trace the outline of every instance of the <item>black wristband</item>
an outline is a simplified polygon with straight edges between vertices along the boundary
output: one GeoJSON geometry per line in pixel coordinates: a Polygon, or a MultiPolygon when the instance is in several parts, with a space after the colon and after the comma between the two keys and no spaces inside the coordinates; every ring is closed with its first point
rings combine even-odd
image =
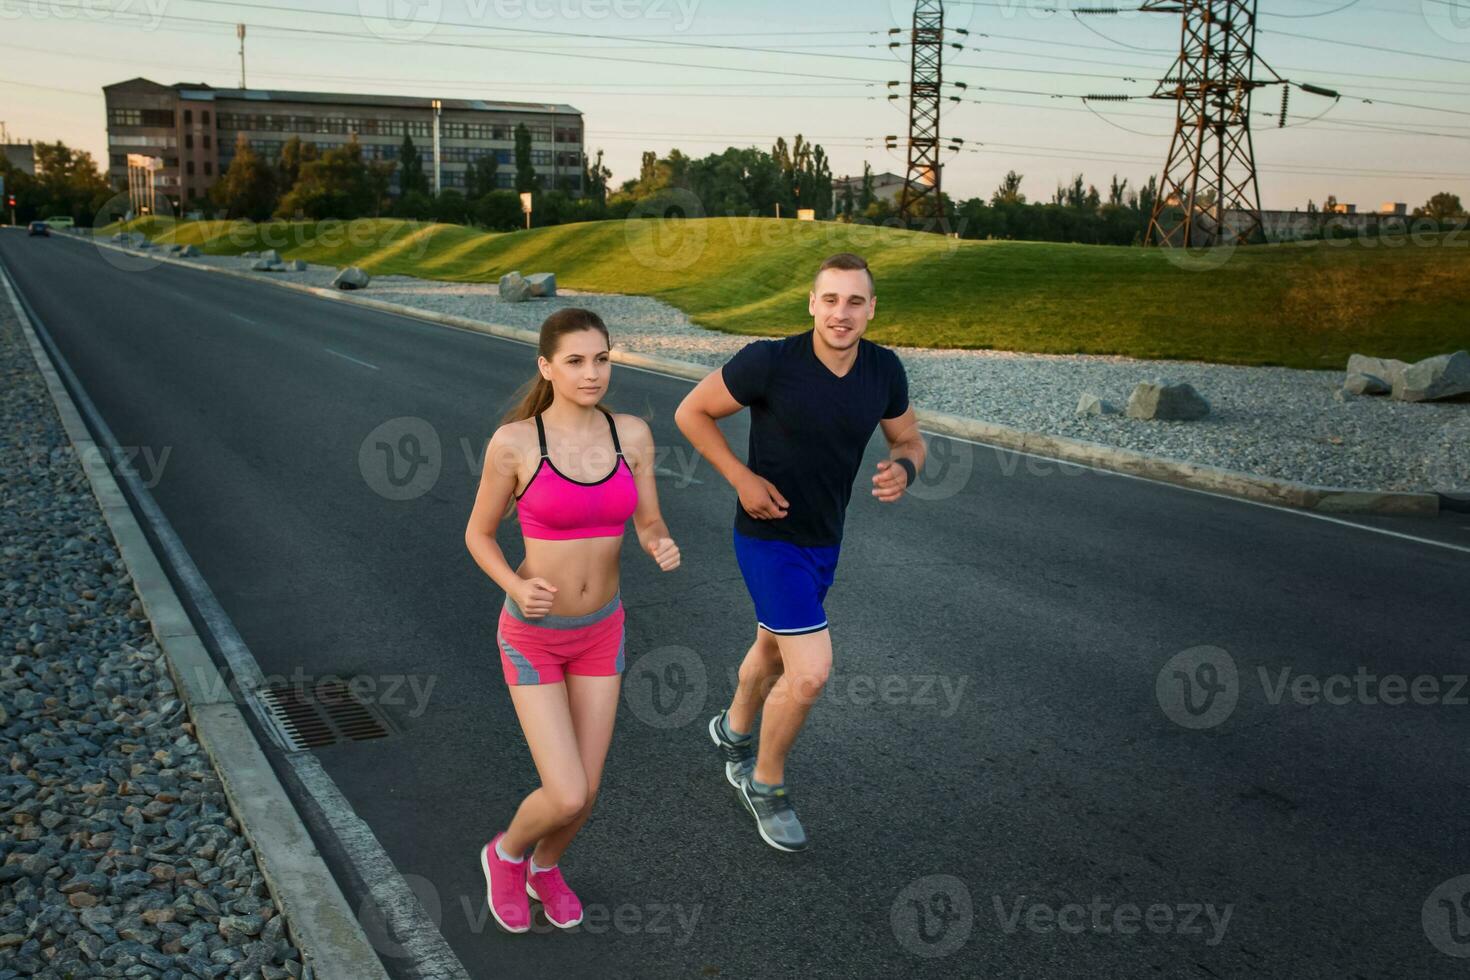
{"type": "Polygon", "coordinates": [[[916,468],[914,463],[910,458],[900,456],[892,460],[892,462],[902,468],[907,473],[907,481],[905,489],[913,485],[916,478],[916,468]]]}

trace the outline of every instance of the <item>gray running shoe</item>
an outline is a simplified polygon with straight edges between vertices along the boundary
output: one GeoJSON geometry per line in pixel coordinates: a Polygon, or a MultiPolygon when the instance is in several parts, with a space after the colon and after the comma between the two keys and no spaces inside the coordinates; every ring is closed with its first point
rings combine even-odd
{"type": "Polygon", "coordinates": [[[762,839],[771,846],[779,850],[791,852],[804,850],[807,845],[807,837],[785,788],[779,788],[773,793],[768,794],[756,792],[749,777],[742,781],[739,789],[741,798],[748,810],[755,818],[758,831],[762,839]]]}
{"type": "Polygon", "coordinates": [[[712,718],[709,724],[709,734],[716,746],[720,748],[725,760],[725,775],[730,785],[739,791],[743,780],[753,772],[755,761],[755,740],[753,736],[737,742],[725,737],[723,725],[728,709],[724,709],[717,715],[712,718]]]}

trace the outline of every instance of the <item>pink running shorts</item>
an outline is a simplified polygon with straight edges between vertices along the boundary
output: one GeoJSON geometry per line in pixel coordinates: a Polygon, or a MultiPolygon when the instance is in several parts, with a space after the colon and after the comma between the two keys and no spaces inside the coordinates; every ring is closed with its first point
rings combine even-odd
{"type": "Polygon", "coordinates": [[[625,614],[618,592],[603,608],[578,616],[549,615],[529,620],[508,594],[499,619],[497,638],[506,683],[513,686],[563,682],[565,674],[589,676],[613,676],[624,671],[625,614]]]}

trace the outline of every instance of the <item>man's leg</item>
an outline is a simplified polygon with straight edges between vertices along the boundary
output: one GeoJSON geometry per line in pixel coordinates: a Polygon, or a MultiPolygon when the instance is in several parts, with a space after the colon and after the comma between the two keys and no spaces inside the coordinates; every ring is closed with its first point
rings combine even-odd
{"type": "MultiPolygon", "coordinates": [[[[776,635],[783,671],[765,701],[754,779],[763,784],[778,785],[784,782],[784,763],[811,706],[821,694],[830,673],[832,658],[830,630],[823,630],[797,635],[776,635]]],[[[742,664],[742,687],[745,668],[742,664]]]]}
{"type": "Polygon", "coordinates": [[[758,627],[755,640],[739,668],[737,687],[727,715],[728,724],[737,732],[749,733],[754,730],[755,718],[783,671],[782,653],[775,635],[758,627]]]}

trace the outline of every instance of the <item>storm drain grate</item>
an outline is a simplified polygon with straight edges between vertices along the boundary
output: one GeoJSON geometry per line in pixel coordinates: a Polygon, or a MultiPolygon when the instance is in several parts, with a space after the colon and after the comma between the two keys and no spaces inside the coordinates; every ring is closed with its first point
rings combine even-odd
{"type": "Polygon", "coordinates": [[[322,681],[312,686],[301,685],[260,688],[257,694],[276,735],[287,748],[295,750],[328,746],[343,742],[366,741],[392,735],[392,727],[379,708],[358,698],[350,688],[348,681],[322,681]]]}

